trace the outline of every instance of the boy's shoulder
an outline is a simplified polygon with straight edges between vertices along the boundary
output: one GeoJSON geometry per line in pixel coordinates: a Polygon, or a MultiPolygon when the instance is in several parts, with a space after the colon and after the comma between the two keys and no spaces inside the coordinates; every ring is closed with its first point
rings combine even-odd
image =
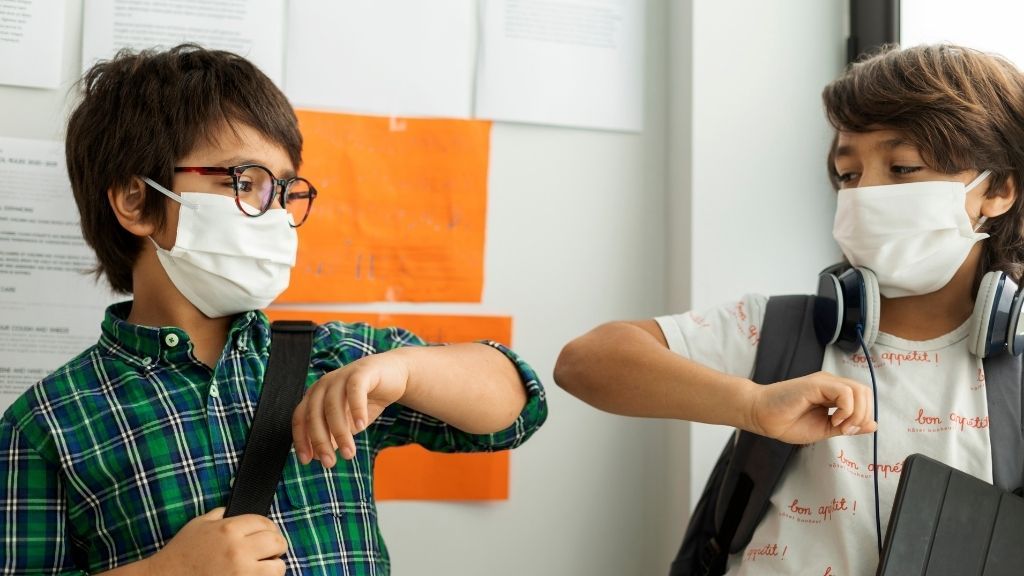
{"type": "Polygon", "coordinates": [[[25,390],[5,411],[1,418],[30,438],[35,445],[45,444],[52,427],[73,426],[77,423],[56,417],[57,413],[64,412],[63,408],[77,397],[90,393],[99,385],[98,379],[89,375],[97,375],[96,364],[101,361],[98,344],[85,350],[48,375],[25,390]]]}

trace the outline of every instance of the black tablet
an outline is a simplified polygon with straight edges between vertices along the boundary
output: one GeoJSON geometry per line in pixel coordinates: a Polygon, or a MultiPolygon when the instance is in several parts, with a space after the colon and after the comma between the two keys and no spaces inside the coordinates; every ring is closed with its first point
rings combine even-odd
{"type": "Polygon", "coordinates": [[[882,555],[877,572],[878,576],[1021,576],[1024,572],[1024,499],[995,487],[988,483],[921,454],[912,454],[905,461],[886,533],[882,555]]]}

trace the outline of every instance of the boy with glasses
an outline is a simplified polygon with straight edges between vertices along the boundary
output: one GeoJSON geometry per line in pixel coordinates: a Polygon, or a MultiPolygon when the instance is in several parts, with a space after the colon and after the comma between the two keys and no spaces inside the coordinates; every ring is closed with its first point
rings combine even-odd
{"type": "Polygon", "coordinates": [[[374,456],[385,447],[414,443],[439,451],[492,451],[518,447],[546,418],[545,394],[533,371],[506,348],[492,342],[429,347],[409,331],[333,322],[316,328],[306,393],[293,418],[294,451],[287,459],[268,518],[252,515],[222,518],[259,396],[270,351],[269,322],[260,311],[286,289],[297,248],[296,228],[308,218],[318,191],[298,174],[302,143],[293,111],[281,92],[247,60],[229,53],[182,45],[166,52],[123,53],[90,69],[82,80],[83,97],[69,120],[66,148],[68,169],[85,239],[97,254],[98,270],[118,293],[132,294],[134,299],[108,308],[99,342],[23,394],[0,419],[0,565],[5,573],[224,574],[388,574],[389,560],[376,520],[372,473],[374,456]]]}

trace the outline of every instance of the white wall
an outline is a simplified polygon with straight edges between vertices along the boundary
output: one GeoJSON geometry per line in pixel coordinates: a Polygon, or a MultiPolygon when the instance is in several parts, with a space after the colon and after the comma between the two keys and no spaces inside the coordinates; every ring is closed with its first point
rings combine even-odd
{"type": "MultiPolygon", "coordinates": [[[[669,303],[674,311],[712,307],[751,292],[764,294],[811,293],[816,289],[816,272],[841,257],[830,236],[835,201],[824,166],[831,133],[823,114],[820,90],[841,72],[845,59],[848,4],[845,0],[793,0],[785,2],[760,2],[756,0],[695,0],[672,5],[673,32],[670,55],[674,89],[669,101],[673,124],[669,138],[671,162],[683,162],[686,168],[671,170],[668,197],[672,224],[669,228],[669,303]]],[[[669,471],[689,485],[689,502],[673,501],[673,506],[694,505],[730,430],[719,427],[673,423],[669,444],[679,449],[669,471]]]]}
{"type": "Polygon", "coordinates": [[[1024,4],[1002,0],[975,0],[969,3],[956,0],[901,0],[899,7],[899,36],[901,44],[908,46],[920,44],[951,43],[1000,54],[1020,67],[1024,67],[1024,46],[1019,33],[1019,25],[1024,14],[1024,4]]]}
{"type": "Polygon", "coordinates": [[[647,14],[646,120],[643,135],[495,123],[492,138],[488,233],[484,307],[513,315],[515,348],[534,364],[548,385],[550,419],[533,440],[512,454],[511,499],[509,503],[482,506],[423,503],[382,503],[381,522],[391,550],[397,574],[451,575],[643,575],[667,573],[667,564],[659,557],[653,527],[663,515],[665,422],[621,418],[596,411],[563,392],[549,377],[562,344],[606,320],[650,317],[662,311],[665,296],[663,203],[666,183],[666,112],[667,0],[649,0],[647,14]]]}
{"type": "MultiPolygon", "coordinates": [[[[618,318],[644,318],[662,312],[665,300],[664,193],[667,179],[666,160],[668,0],[648,0],[646,129],[642,135],[496,123],[492,135],[485,288],[482,305],[410,305],[350,306],[337,308],[513,315],[515,347],[537,370],[548,387],[551,416],[534,440],[512,455],[511,500],[492,504],[387,502],[380,505],[380,517],[397,575],[600,575],[659,574],[667,570],[651,526],[665,524],[665,423],[616,417],[598,412],[563,393],[550,379],[555,359],[563,343],[603,321],[618,318]]],[[[0,86],[0,136],[60,138],[65,115],[63,90],[37,90],[0,86]]],[[[79,74],[82,0],[69,0],[63,77],[68,87],[79,74]]]]}

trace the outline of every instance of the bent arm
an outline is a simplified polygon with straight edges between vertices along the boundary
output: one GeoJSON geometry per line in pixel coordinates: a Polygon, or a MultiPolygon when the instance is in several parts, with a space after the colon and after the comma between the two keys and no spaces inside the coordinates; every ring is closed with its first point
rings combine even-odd
{"type": "Polygon", "coordinates": [[[391,354],[404,356],[409,365],[409,378],[405,394],[399,399],[399,403],[440,420],[465,432],[473,434],[490,434],[505,429],[517,420],[527,401],[526,389],[514,364],[501,351],[480,342],[442,346],[408,347],[392,350],[391,354]]]}
{"type": "Polygon", "coordinates": [[[620,415],[677,419],[727,425],[748,430],[752,428],[751,409],[757,386],[751,380],[719,372],[670,351],[660,328],[654,320],[630,322],[613,322],[601,325],[568,343],[561,352],[555,366],[554,379],[565,390],[596,408],[620,415]]]}

